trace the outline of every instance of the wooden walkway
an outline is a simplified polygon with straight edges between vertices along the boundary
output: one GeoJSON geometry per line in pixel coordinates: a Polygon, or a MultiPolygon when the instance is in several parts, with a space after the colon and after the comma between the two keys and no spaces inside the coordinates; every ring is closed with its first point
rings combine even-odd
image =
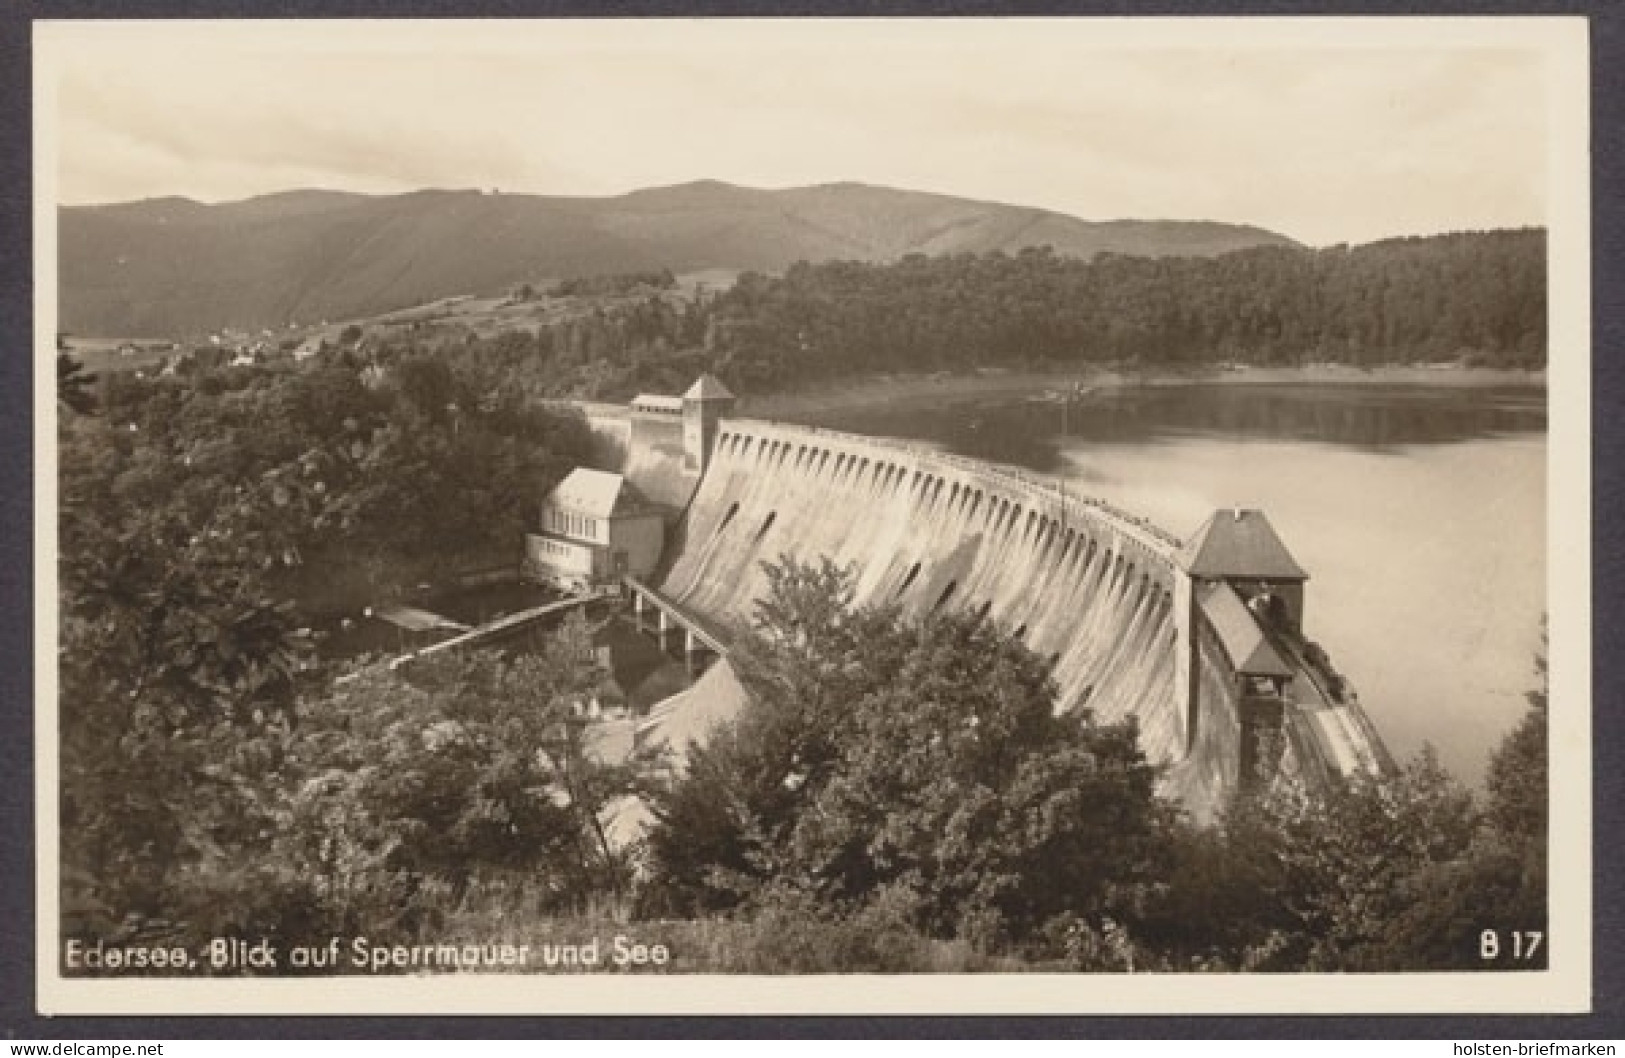
{"type": "Polygon", "coordinates": [[[543,619],[576,607],[620,596],[621,590],[616,586],[604,586],[502,617],[472,629],[464,633],[392,659],[387,663],[392,670],[410,661],[445,651],[478,646],[516,633],[543,619]]]}

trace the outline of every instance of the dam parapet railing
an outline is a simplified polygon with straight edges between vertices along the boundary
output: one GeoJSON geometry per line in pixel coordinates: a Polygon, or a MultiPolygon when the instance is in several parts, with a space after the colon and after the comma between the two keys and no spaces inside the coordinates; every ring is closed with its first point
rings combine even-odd
{"type": "MultiPolygon", "coordinates": [[[[849,448],[882,449],[940,463],[1024,494],[1052,508],[1070,508],[1099,517],[1150,552],[1172,563],[1182,545],[1183,540],[1147,519],[1117,507],[1102,498],[1071,493],[1056,479],[1034,475],[1006,464],[997,464],[952,453],[928,444],[897,438],[845,432],[818,426],[752,418],[727,417],[720,420],[718,443],[743,432],[775,435],[776,439],[788,440],[787,434],[818,438],[830,444],[849,448]]],[[[628,405],[585,400],[562,399],[546,402],[554,406],[574,408],[590,419],[629,420],[632,411],[628,405]]]]}
{"type": "Polygon", "coordinates": [[[1038,502],[1050,511],[1073,511],[1105,521],[1112,528],[1171,565],[1176,565],[1182,540],[1151,521],[1117,507],[1103,499],[1069,492],[1058,480],[1034,475],[1006,465],[992,463],[944,451],[931,445],[894,438],[849,433],[821,427],[756,419],[726,418],[719,425],[718,446],[738,438],[758,436],[804,444],[809,437],[841,449],[878,450],[945,465],[1038,502]]]}
{"type": "Polygon", "coordinates": [[[630,407],[626,404],[567,398],[545,398],[540,401],[542,407],[573,410],[581,412],[584,416],[608,419],[628,419],[632,413],[630,407]]]}

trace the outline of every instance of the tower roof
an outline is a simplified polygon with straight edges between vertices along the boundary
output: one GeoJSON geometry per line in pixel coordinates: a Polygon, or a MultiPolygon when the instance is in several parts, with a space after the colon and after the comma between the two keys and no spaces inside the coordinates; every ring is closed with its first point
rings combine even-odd
{"type": "Polygon", "coordinates": [[[707,373],[701,375],[683,395],[683,399],[734,399],[735,395],[713,376],[707,373]]]}
{"type": "Polygon", "coordinates": [[[1215,578],[1238,577],[1271,580],[1307,580],[1309,575],[1294,560],[1261,511],[1237,508],[1215,512],[1185,545],[1179,554],[1179,563],[1190,575],[1215,578]]]}

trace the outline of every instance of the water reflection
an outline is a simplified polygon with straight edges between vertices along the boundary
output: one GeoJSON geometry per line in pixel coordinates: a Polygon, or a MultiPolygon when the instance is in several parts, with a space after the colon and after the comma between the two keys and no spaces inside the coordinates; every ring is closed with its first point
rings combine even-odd
{"type": "MultiPolygon", "coordinates": [[[[601,662],[607,665],[624,704],[636,715],[645,715],[653,705],[689,686],[691,679],[685,665],[671,654],[661,650],[652,636],[638,632],[623,611],[610,619],[594,621],[593,641],[601,662]]],[[[537,649],[543,637],[554,629],[544,626],[529,631],[509,644],[507,649],[520,652],[537,649]]]]}
{"type": "MultiPolygon", "coordinates": [[[[660,649],[653,637],[638,632],[622,608],[596,603],[591,612],[592,640],[602,662],[607,665],[625,703],[641,716],[655,703],[685,688],[692,681],[683,662],[660,649]]],[[[346,616],[337,615],[320,623],[318,631],[323,655],[334,660],[372,655],[393,656],[417,650],[459,634],[457,629],[407,630],[372,613],[362,612],[346,616]]],[[[513,581],[421,594],[410,601],[413,606],[468,626],[477,626],[519,611],[547,604],[562,597],[557,591],[535,584],[513,581]]],[[[539,651],[544,638],[554,633],[564,618],[561,614],[491,646],[509,656],[539,651]]]]}
{"type": "Polygon", "coordinates": [[[1021,396],[977,397],[820,411],[799,417],[802,422],[860,433],[876,433],[935,442],[958,454],[1051,472],[1062,469],[1065,441],[1138,446],[1192,438],[1320,442],[1387,454],[1415,444],[1448,444],[1545,429],[1545,391],[1535,387],[1421,387],[1380,384],[1224,384],[1184,384],[1104,389],[1068,400],[1056,391],[1021,396]]]}

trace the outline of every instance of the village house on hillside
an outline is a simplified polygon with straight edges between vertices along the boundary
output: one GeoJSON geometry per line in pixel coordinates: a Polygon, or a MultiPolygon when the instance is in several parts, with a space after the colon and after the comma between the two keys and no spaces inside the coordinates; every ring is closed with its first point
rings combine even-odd
{"type": "Polygon", "coordinates": [[[646,577],[657,566],[665,540],[662,510],[647,501],[622,475],[578,467],[543,500],[539,532],[526,535],[525,575],[569,589],[581,589],[628,575],[646,577]]]}

